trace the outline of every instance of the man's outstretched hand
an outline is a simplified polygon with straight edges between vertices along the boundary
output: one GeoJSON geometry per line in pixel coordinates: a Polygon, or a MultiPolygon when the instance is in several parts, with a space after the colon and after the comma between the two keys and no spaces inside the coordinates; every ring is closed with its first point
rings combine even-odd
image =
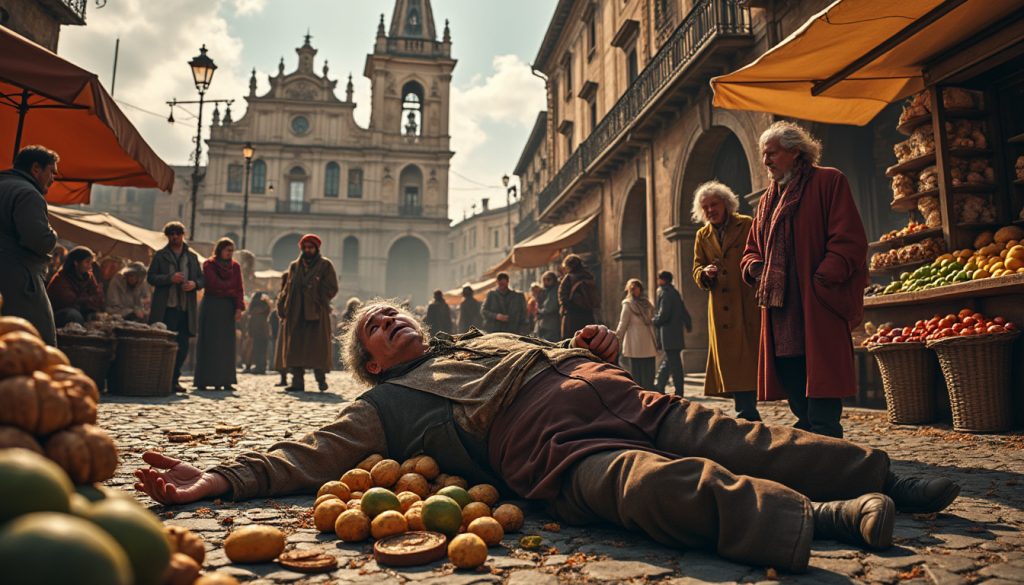
{"type": "Polygon", "coordinates": [[[575,334],[571,346],[587,349],[596,356],[607,362],[611,363],[616,360],[619,350],[619,341],[613,331],[603,325],[587,325],[575,334]]]}
{"type": "Polygon", "coordinates": [[[222,475],[204,472],[189,464],[154,451],[146,451],[142,456],[144,461],[152,467],[145,469],[139,469],[134,472],[137,481],[134,488],[145,493],[158,502],[164,504],[183,504],[221,495],[229,490],[230,485],[222,475]]]}

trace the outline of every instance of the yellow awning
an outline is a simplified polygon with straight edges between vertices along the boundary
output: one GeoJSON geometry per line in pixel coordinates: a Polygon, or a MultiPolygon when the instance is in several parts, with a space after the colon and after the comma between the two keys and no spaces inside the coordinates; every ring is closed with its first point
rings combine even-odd
{"type": "Polygon", "coordinates": [[[863,125],[869,122],[887,105],[924,89],[922,69],[929,60],[1017,12],[1024,10],[1021,0],[966,0],[959,4],[954,0],[838,0],[809,20],[785,40],[748,65],[732,73],[711,79],[715,107],[758,111],[807,120],[863,125]],[[876,52],[877,56],[858,64],[858,59],[876,52]]]}
{"type": "MultiPolygon", "coordinates": [[[[162,232],[146,229],[129,223],[113,215],[108,213],[51,205],[48,209],[49,221],[60,238],[91,248],[93,252],[103,256],[113,256],[148,263],[153,253],[167,245],[166,238],[162,232]]],[[[190,242],[189,247],[198,257],[203,258],[201,251],[212,254],[212,245],[190,242]]]]}
{"type": "Polygon", "coordinates": [[[473,291],[475,299],[482,302],[484,301],[488,292],[492,289],[496,287],[496,278],[490,278],[476,283],[467,283],[462,286],[444,292],[445,301],[449,305],[458,305],[462,303],[464,299],[462,292],[465,286],[470,286],[473,291]]]}
{"type": "Polygon", "coordinates": [[[587,230],[596,222],[597,214],[585,218],[553,226],[515,245],[510,253],[502,262],[488,270],[484,275],[490,277],[514,267],[521,268],[532,268],[544,266],[548,264],[557,257],[561,250],[579,243],[587,237],[587,230]]]}

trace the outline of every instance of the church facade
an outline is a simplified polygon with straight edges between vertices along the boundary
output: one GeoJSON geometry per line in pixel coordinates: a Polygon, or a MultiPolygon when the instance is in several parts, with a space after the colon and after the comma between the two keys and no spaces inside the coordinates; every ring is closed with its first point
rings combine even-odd
{"type": "Polygon", "coordinates": [[[317,71],[316,51],[308,34],[299,49],[297,69],[286,73],[283,58],[266,94],[257,95],[254,69],[244,116],[237,120],[215,114],[208,144],[208,162],[197,213],[196,240],[211,241],[224,236],[233,237],[241,248],[245,167],[242,151],[247,142],[254,150],[249,176],[248,222],[244,247],[257,255],[258,267],[282,270],[298,255],[298,240],[305,232],[317,232],[324,241],[322,253],[334,261],[341,281],[340,299],[354,294],[363,298],[380,295],[410,299],[415,305],[427,302],[431,290],[449,284],[448,174],[450,161],[449,104],[451,74],[457,62],[451,56],[451,40],[447,25],[438,41],[430,0],[397,0],[389,30],[382,15],[372,53],[366,56],[364,74],[372,84],[371,120],[367,129],[356,124],[351,75],[341,100],[325,60],[317,71]]]}

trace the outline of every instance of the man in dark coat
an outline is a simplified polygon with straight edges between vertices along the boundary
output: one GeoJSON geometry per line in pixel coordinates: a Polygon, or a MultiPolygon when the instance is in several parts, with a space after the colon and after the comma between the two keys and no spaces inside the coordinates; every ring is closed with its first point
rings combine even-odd
{"type": "Polygon", "coordinates": [[[177,333],[178,351],[176,357],[173,384],[174,392],[185,392],[179,381],[182,367],[188,356],[190,338],[197,334],[197,291],[204,287],[204,277],[197,256],[193,254],[185,240],[185,227],[180,221],[171,221],[164,226],[164,232],[169,244],[155,253],[147,273],[147,282],[154,287],[149,323],[163,322],[169,330],[177,333]]]}
{"type": "Polygon", "coordinates": [[[56,345],[56,336],[53,313],[46,291],[50,254],[56,245],[57,235],[48,222],[47,205],[44,196],[53,183],[59,159],[57,154],[41,146],[27,146],[18,152],[12,169],[0,173],[0,276],[0,293],[3,297],[3,314],[25,318],[35,326],[47,344],[56,345]]]}
{"type": "Polygon", "coordinates": [[[659,287],[656,297],[656,310],[653,322],[656,328],[658,342],[665,354],[664,358],[661,362],[656,377],[655,389],[660,392],[664,392],[670,373],[673,380],[676,395],[684,396],[685,375],[680,353],[684,348],[683,330],[692,331],[692,321],[680,294],[672,283],[673,277],[671,272],[663,271],[658,274],[657,282],[659,287]]]}
{"type": "Polygon", "coordinates": [[[535,334],[540,338],[549,341],[559,341],[561,337],[560,310],[558,295],[558,277],[553,271],[547,271],[542,275],[543,298],[538,307],[535,334]]]}
{"type": "Polygon", "coordinates": [[[482,329],[483,325],[481,310],[481,303],[475,299],[473,289],[468,285],[463,287],[462,293],[464,300],[460,305],[459,314],[459,331],[464,333],[468,331],[472,328],[482,329]]]}
{"type": "Polygon", "coordinates": [[[581,257],[575,254],[569,254],[563,261],[562,266],[565,273],[559,285],[558,294],[561,316],[561,339],[567,339],[573,337],[581,328],[595,321],[595,314],[600,305],[600,297],[596,281],[591,272],[587,270],[581,257]]]}
{"type": "Polygon", "coordinates": [[[426,323],[432,333],[444,332],[445,333],[451,333],[452,327],[452,320],[450,308],[446,302],[442,290],[435,290],[433,293],[433,300],[427,308],[426,323]]]}
{"type": "Polygon", "coordinates": [[[501,332],[525,334],[529,326],[527,318],[527,312],[525,296],[520,292],[513,289],[509,286],[509,274],[502,272],[496,276],[497,288],[489,292],[481,309],[481,314],[484,321],[484,329],[488,332],[501,332]]]}
{"type": "Polygon", "coordinates": [[[301,254],[289,267],[287,281],[278,300],[278,311],[282,318],[283,354],[284,366],[292,372],[292,382],[287,391],[304,391],[304,370],[313,368],[320,392],[327,391],[326,373],[332,369],[332,342],[331,301],[339,292],[339,284],[335,269],[331,261],[320,254],[321,240],[316,234],[307,234],[300,239],[301,254]]]}
{"type": "Polygon", "coordinates": [[[757,384],[759,401],[787,399],[800,429],[841,438],[842,399],[858,392],[850,330],[860,323],[863,313],[863,290],[867,283],[867,238],[846,177],[837,169],[818,166],[822,145],[801,127],[789,122],[777,122],[761,135],[762,158],[773,181],[760,201],[747,241],[741,264],[743,280],[757,289],[755,295],[762,312],[757,384]]]}

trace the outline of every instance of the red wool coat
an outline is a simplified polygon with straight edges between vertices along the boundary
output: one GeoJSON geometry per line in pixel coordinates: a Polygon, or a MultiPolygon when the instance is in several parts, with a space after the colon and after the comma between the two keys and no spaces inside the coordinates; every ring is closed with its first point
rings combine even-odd
{"type": "MultiPolygon", "coordinates": [[[[857,390],[851,331],[863,318],[863,291],[868,281],[866,260],[867,241],[863,225],[846,177],[836,168],[816,167],[806,186],[793,219],[794,255],[786,269],[796,270],[804,316],[804,335],[807,366],[807,396],[813,398],[840,398],[855,395],[857,390]],[[826,284],[816,281],[817,274],[826,284]]],[[[762,307],[758,365],[758,399],[763,400],[781,400],[787,397],[776,372],[770,312],[762,307]]],[[[758,229],[756,218],[749,234],[741,263],[744,279],[753,284],[749,277],[749,268],[765,256],[754,236],[758,229]]]]}

